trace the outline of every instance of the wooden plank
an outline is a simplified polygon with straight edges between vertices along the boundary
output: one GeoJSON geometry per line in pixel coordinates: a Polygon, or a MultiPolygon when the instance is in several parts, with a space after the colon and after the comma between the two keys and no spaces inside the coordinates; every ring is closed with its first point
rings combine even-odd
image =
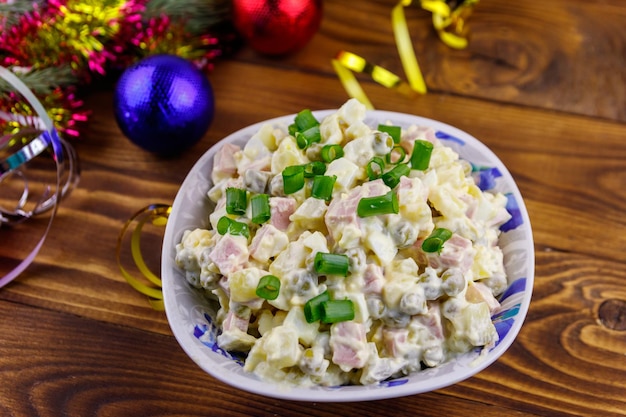
{"type": "Polygon", "coordinates": [[[583,380],[575,385],[591,391],[584,393],[569,385],[571,377],[565,369],[557,371],[564,381],[555,380],[553,374],[546,376],[534,361],[542,359],[549,352],[535,352],[524,347],[529,342],[525,339],[499,362],[478,376],[449,388],[430,393],[390,400],[336,404],[280,401],[242,392],[214,379],[199,369],[180,349],[173,338],[57,312],[23,306],[15,303],[0,301],[0,316],[12,319],[0,321],[0,380],[0,414],[9,416],[30,415],[96,415],[100,416],[143,415],[194,415],[263,416],[268,415],[294,416],[309,415],[376,416],[387,415],[390,410],[397,416],[421,415],[426,416],[459,415],[470,409],[482,416],[522,416],[572,414],[596,416],[604,412],[620,412],[615,407],[625,404],[616,387],[600,396],[607,400],[601,404],[585,404],[591,394],[611,387],[610,381],[599,384],[596,378],[609,375],[612,371],[602,367],[595,373],[584,373],[590,364],[585,361],[575,375],[583,380]],[[514,386],[510,375],[516,376],[514,386]]]}
{"type": "MultiPolygon", "coordinates": [[[[434,404],[431,416],[442,411],[457,413],[463,405],[447,398],[471,400],[473,407],[489,398],[489,403],[498,406],[492,411],[509,413],[513,410],[535,415],[569,414],[595,416],[620,414],[626,407],[624,395],[626,371],[622,353],[626,350],[626,333],[603,327],[598,316],[599,307],[608,300],[625,298],[623,283],[626,278],[626,267],[621,263],[590,259],[586,256],[541,250],[537,255],[537,269],[533,300],[525,323],[516,341],[503,357],[483,372],[460,384],[438,391],[446,396],[445,402],[438,396],[420,396],[418,403],[434,404]]],[[[62,292],[72,290],[66,282],[56,283],[63,291],[41,288],[30,288],[32,279],[26,279],[2,291],[2,298],[42,305],[47,309],[28,308],[7,302],[0,302],[0,316],[12,318],[0,323],[0,369],[0,377],[5,378],[1,370],[21,367],[31,369],[28,381],[19,383],[20,393],[36,380],[49,378],[45,363],[52,359],[52,368],[62,368],[57,362],[64,362],[77,373],[64,376],[78,379],[77,384],[88,384],[88,390],[111,379],[126,387],[136,384],[158,392],[162,385],[153,386],[149,374],[163,375],[168,386],[170,378],[178,378],[173,383],[183,385],[169,388],[171,397],[194,391],[203,398],[217,395],[224,396],[224,407],[238,395],[201,373],[185,356],[167,331],[155,327],[155,323],[165,323],[165,316],[151,312],[147,304],[141,304],[141,297],[128,293],[123,285],[113,286],[108,282],[108,292],[116,302],[86,296],[105,285],[94,280],[68,294],[62,292]],[[127,378],[122,370],[125,359],[135,365],[128,369],[146,368],[146,372],[127,378]],[[90,369],[109,369],[105,377],[91,381],[83,367],[90,369]],[[91,347],[75,347],[71,340],[84,340],[91,345],[104,346],[95,358],[91,347]],[[149,358],[162,357],[162,352],[170,352],[164,366],[149,363],[149,358]],[[94,318],[97,322],[47,310],[51,308],[94,318]],[[128,326],[163,332],[166,337],[132,329],[128,326]],[[78,364],[72,366],[66,357],[77,358],[78,364]],[[187,375],[185,384],[178,379],[180,373],[187,375]],[[204,393],[208,386],[220,391],[204,393]],[[106,325],[101,321],[111,321],[117,325],[106,325]],[[206,388],[190,387],[193,382],[206,388]]],[[[399,401],[405,410],[418,413],[417,405],[408,398],[399,401]]],[[[373,410],[381,413],[385,405],[380,408],[364,406],[358,411],[373,410]]],[[[250,402],[267,403],[252,395],[250,402]]],[[[293,414],[303,411],[296,405],[293,414]]],[[[6,398],[0,387],[0,398],[6,398]]],[[[350,410],[340,409],[350,415],[350,410]]],[[[147,393],[135,392],[137,396],[147,393]]]]}
{"type": "MultiPolygon", "coordinates": [[[[439,40],[431,22],[431,14],[421,9],[416,1],[406,9],[407,23],[419,63],[430,91],[483,99],[496,102],[547,109],[626,122],[626,91],[623,87],[626,80],[626,33],[623,29],[626,13],[619,0],[602,1],[536,0],[510,2],[495,0],[480,0],[467,22],[470,36],[467,50],[456,50],[448,47],[439,40]]],[[[334,76],[329,60],[341,50],[350,51],[405,78],[393,36],[390,14],[397,1],[340,2],[326,1],[321,29],[303,51],[278,61],[261,57],[248,49],[241,52],[239,59],[321,72],[334,76]]]]}

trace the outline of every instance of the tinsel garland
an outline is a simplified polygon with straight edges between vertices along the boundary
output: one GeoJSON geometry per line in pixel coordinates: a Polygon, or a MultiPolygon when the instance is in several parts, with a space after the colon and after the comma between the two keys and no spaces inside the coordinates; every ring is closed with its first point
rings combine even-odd
{"type": "MultiPolygon", "coordinates": [[[[88,84],[114,70],[120,70],[149,55],[160,53],[175,54],[192,61],[201,69],[209,72],[218,57],[234,44],[236,36],[230,25],[230,1],[226,0],[0,0],[0,65],[9,69],[29,87],[46,108],[58,131],[64,136],[79,137],[82,123],[87,121],[89,114],[76,92],[78,86],[88,84]]],[[[5,115],[21,115],[22,119],[8,117],[0,118],[0,133],[15,133],[24,118],[34,117],[34,112],[27,103],[18,101],[16,95],[6,83],[0,81],[0,111],[5,115]]]]}

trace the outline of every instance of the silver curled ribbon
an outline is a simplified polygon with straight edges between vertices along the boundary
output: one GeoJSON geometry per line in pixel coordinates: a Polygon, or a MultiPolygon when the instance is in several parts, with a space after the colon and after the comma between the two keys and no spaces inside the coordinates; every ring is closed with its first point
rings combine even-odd
{"type": "MultiPolygon", "coordinates": [[[[5,112],[0,112],[0,119],[7,121],[17,121],[27,126],[15,133],[0,137],[0,166],[0,189],[9,178],[18,178],[24,183],[23,191],[14,208],[8,209],[0,206],[0,230],[14,226],[42,213],[49,212],[50,216],[45,230],[29,253],[7,272],[0,270],[0,288],[4,287],[18,276],[32,263],[39,252],[50,230],[61,199],[70,193],[79,180],[80,172],[77,155],[72,145],[60,137],[44,107],[26,85],[8,69],[0,66],[0,77],[5,81],[27,101],[36,113],[37,117],[10,114],[5,112]],[[30,195],[29,181],[24,169],[32,159],[44,154],[50,154],[56,166],[56,182],[54,190],[46,184],[42,195],[32,208],[28,206],[30,195]]],[[[11,244],[6,239],[0,238],[1,244],[11,244]]]]}

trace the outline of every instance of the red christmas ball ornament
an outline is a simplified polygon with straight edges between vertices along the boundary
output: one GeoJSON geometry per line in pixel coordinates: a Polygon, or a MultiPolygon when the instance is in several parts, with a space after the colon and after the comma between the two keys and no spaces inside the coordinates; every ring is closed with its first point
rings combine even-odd
{"type": "Polygon", "coordinates": [[[322,17],[322,0],[233,0],[232,6],[233,10],[233,24],[247,43],[256,51],[262,54],[275,56],[284,55],[297,51],[307,44],[319,28],[322,17]]]}

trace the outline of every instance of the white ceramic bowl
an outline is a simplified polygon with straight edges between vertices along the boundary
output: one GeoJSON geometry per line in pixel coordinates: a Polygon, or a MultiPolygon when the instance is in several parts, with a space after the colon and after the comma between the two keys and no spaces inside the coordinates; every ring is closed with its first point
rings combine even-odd
{"type": "MultiPolygon", "coordinates": [[[[216,308],[196,290],[187,284],[183,274],[175,264],[175,247],[185,230],[207,226],[210,207],[206,194],[209,187],[214,154],[225,143],[243,144],[266,123],[289,125],[293,122],[295,115],[286,116],[251,125],[230,135],[207,151],[189,172],[175,199],[165,232],[162,257],[162,279],[166,314],[173,333],[185,352],[205,371],[214,377],[241,390],[276,398],[316,402],[364,401],[404,396],[430,391],[451,385],[468,378],[484,369],[498,359],[513,342],[522,325],[530,303],[534,277],[534,248],[530,223],[524,203],[513,178],[500,160],[483,144],[465,132],[437,121],[411,115],[381,111],[369,111],[365,121],[371,126],[388,121],[404,127],[412,125],[431,126],[436,130],[438,138],[459,153],[461,157],[480,169],[477,174],[481,188],[492,188],[507,194],[513,219],[503,226],[500,242],[504,255],[509,286],[499,299],[503,308],[492,318],[500,337],[498,344],[480,357],[477,349],[435,368],[428,369],[403,377],[369,386],[343,386],[339,387],[285,388],[262,380],[242,369],[243,358],[235,357],[220,349],[216,342],[218,330],[214,323],[216,308]]],[[[319,121],[336,110],[313,112],[319,121]]]]}

